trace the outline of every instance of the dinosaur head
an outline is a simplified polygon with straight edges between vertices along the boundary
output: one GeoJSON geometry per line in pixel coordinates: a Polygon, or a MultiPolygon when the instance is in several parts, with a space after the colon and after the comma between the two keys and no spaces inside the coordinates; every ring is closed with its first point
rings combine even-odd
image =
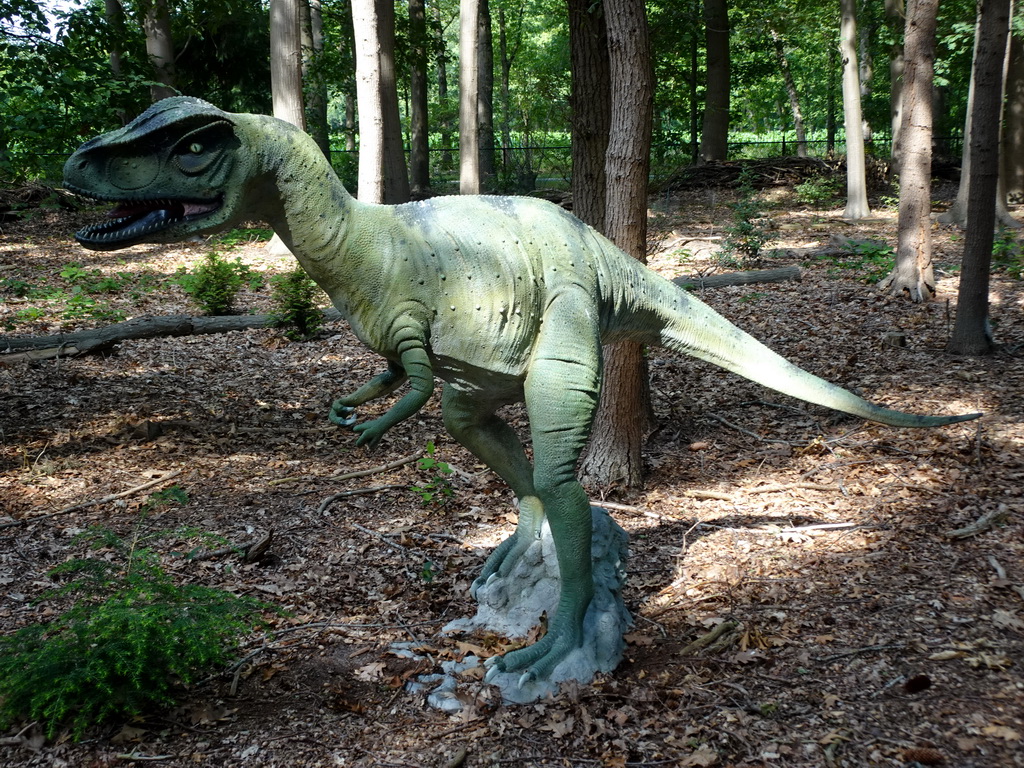
{"type": "Polygon", "coordinates": [[[172,97],[156,103],[125,127],[88,141],[69,158],[64,168],[65,185],[72,191],[97,200],[116,203],[106,221],[83,228],[75,235],[80,244],[94,250],[113,250],[144,242],[174,242],[193,235],[215,232],[238,220],[246,209],[244,197],[251,171],[247,164],[247,153],[233,119],[237,117],[193,97],[172,97]]]}

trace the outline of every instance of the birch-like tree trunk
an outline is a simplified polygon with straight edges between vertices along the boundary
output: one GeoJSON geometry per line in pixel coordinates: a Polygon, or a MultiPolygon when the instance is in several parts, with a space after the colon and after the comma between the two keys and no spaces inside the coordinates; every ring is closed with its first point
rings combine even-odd
{"type": "Polygon", "coordinates": [[[770,35],[772,39],[776,60],[783,77],[793,119],[797,145],[797,157],[807,157],[807,143],[803,117],[798,94],[782,38],[775,29],[770,29],[770,35]]]}
{"type": "Polygon", "coordinates": [[[302,76],[301,21],[298,0],[270,0],[270,39],[272,100],[274,116],[305,130],[305,120],[302,76]]]}
{"type": "Polygon", "coordinates": [[[729,24],[727,0],[704,0],[704,17],[706,33],[707,69],[707,81],[700,155],[700,161],[723,160],[727,159],[731,81],[730,69],[729,24]]]}
{"type": "Polygon", "coordinates": [[[980,0],[973,70],[974,94],[970,143],[971,163],[970,193],[968,198],[967,221],[955,324],[946,350],[952,354],[978,355],[990,353],[995,347],[989,321],[989,287],[990,267],[996,220],[996,201],[999,172],[999,144],[1000,122],[992,116],[999,115],[1003,94],[1003,74],[1011,4],[1011,0],[980,0]]]}
{"type": "Polygon", "coordinates": [[[408,177],[405,165],[394,62],[395,36],[394,4],[392,0],[354,0],[351,4],[355,37],[357,96],[359,116],[359,199],[365,202],[394,204],[408,201],[410,194],[408,177]]]}
{"type": "MultiPolygon", "coordinates": [[[[605,168],[607,190],[604,229],[606,235],[629,255],[644,262],[646,253],[647,197],[653,106],[653,77],[644,0],[605,0],[611,85],[611,121],[605,168]]],[[[649,412],[649,386],[642,345],[634,343],[619,343],[604,347],[604,371],[600,403],[593,427],[589,446],[581,464],[581,473],[588,480],[605,487],[615,484],[637,487],[642,481],[641,447],[649,412]]]]}
{"type": "Polygon", "coordinates": [[[840,54],[842,61],[842,86],[846,143],[847,201],[844,219],[855,220],[867,217],[870,213],[867,196],[865,151],[861,104],[860,80],[857,57],[856,0],[840,0],[841,17],[840,26],[840,54]]]}
{"type": "Polygon", "coordinates": [[[931,205],[932,112],[936,22],[939,0],[908,0],[904,38],[904,80],[902,88],[902,113],[899,179],[898,243],[894,270],[879,283],[879,288],[895,295],[907,295],[914,302],[926,301],[935,295],[936,288],[932,262],[931,205]]]}
{"type": "Polygon", "coordinates": [[[177,95],[176,82],[175,55],[170,16],[167,0],[149,0],[143,20],[147,54],[154,72],[154,83],[150,86],[152,102],[165,98],[177,95]]]}
{"type": "Polygon", "coordinates": [[[479,150],[479,117],[478,108],[479,88],[478,45],[479,23],[479,0],[460,0],[459,75],[460,104],[459,117],[460,194],[478,194],[482,191],[479,150]]]}

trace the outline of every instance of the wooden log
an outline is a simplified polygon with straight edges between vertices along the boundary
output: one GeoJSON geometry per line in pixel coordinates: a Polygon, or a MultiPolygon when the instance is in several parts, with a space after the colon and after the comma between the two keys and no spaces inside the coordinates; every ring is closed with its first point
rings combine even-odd
{"type": "Polygon", "coordinates": [[[711,288],[758,283],[779,282],[802,279],[800,266],[792,265],[779,268],[717,274],[704,276],[697,275],[674,278],[673,282],[685,289],[689,290],[711,288]]]}

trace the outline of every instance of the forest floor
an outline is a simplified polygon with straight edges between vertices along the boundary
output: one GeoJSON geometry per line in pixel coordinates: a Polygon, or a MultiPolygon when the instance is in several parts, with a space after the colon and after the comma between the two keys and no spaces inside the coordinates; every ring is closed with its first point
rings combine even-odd
{"type": "MultiPolygon", "coordinates": [[[[177,708],[87,732],[83,740],[47,739],[25,722],[0,735],[0,765],[7,766],[545,766],[1024,766],[1024,282],[999,271],[992,278],[992,318],[1004,351],[983,359],[943,353],[955,310],[961,233],[935,227],[939,298],[922,306],[878,294],[871,285],[881,261],[871,254],[814,259],[833,233],[894,243],[896,214],[883,208],[862,224],[843,223],[840,209],[801,208],[783,188],[764,192],[777,240],[763,266],[802,265],[803,281],[704,290],[699,297],[801,366],[891,407],[922,413],[985,412],[983,420],[923,432],[869,424],[784,398],[708,365],[655,348],[649,357],[658,425],[645,444],[646,483],[643,490],[591,489],[631,535],[626,602],[636,618],[624,660],[614,672],[533,705],[502,706],[493,689],[470,675],[461,686],[462,711],[453,715],[431,709],[403,683],[447,659],[509,647],[504,638],[443,636],[442,625],[475,612],[468,588],[490,548],[511,532],[516,517],[509,490],[444,433],[436,399],[369,453],[326,420],[329,402],[382,369],[342,323],[332,324],[313,342],[289,342],[275,329],[125,342],[112,354],[0,366],[0,526],[0,570],[0,634],[53,616],[63,602],[36,599],[55,584],[48,571],[88,548],[76,535],[98,524],[129,540],[143,527],[173,577],[261,598],[288,612],[271,618],[271,632],[243,639],[244,664],[183,693],[177,708]],[[189,560],[180,553],[211,546],[196,530],[241,545],[273,530],[271,547],[256,564],[228,556],[189,560]],[[410,463],[381,469],[428,446],[454,470],[448,477],[410,463]],[[709,650],[683,653],[691,643],[728,620],[737,628],[709,650]],[[413,641],[429,658],[418,663],[396,656],[392,644],[413,641]],[[442,504],[426,504],[414,485],[451,487],[442,504]],[[991,513],[997,524],[960,539],[949,534],[991,513]],[[173,479],[97,504],[87,504],[173,474],[173,479]],[[905,347],[883,345],[888,332],[905,334],[905,347]]],[[[96,215],[41,210],[0,233],[0,320],[9,335],[44,334],[102,325],[104,316],[195,313],[170,274],[197,263],[212,246],[198,243],[94,254],[73,244],[71,232],[96,215]],[[96,273],[112,278],[107,294],[73,293],[96,273]],[[45,301],[16,298],[21,283],[54,290],[45,301]]],[[[714,268],[730,192],[703,189],[651,201],[652,268],[671,277],[714,268]]],[[[264,275],[288,270],[290,261],[268,256],[260,242],[217,246],[264,275]]],[[[241,312],[269,311],[266,286],[242,291],[241,312]]],[[[362,408],[365,417],[387,408],[379,402],[362,408]]],[[[506,412],[521,429],[522,411],[506,412]]]]}

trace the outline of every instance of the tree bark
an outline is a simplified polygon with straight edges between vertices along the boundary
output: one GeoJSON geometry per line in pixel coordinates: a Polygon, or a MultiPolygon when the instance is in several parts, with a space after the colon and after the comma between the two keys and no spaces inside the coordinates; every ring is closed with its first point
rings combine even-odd
{"type": "MultiPolygon", "coordinates": [[[[974,113],[976,87],[977,57],[981,42],[982,7],[979,1],[975,31],[974,58],[969,86],[967,116],[965,121],[960,181],[957,196],[952,206],[937,219],[941,222],[954,224],[961,228],[966,228],[968,223],[968,211],[972,193],[970,187],[975,159],[973,153],[974,113]]],[[[1017,228],[1023,225],[1012,217],[1006,207],[1005,192],[997,181],[997,191],[994,203],[996,210],[996,220],[1003,226],[1017,228]]],[[[985,115],[983,120],[993,120],[993,115],[985,115]]],[[[1001,117],[1001,100],[1000,109],[996,114],[1001,117]]],[[[1007,36],[1003,35],[1004,43],[1007,36]]]]}
{"type": "Polygon", "coordinates": [[[1017,202],[1024,200],[1024,39],[1018,35],[1010,35],[1006,86],[1005,115],[1002,143],[1002,176],[1004,183],[1004,190],[1010,200],[1017,202]]]}
{"type": "Polygon", "coordinates": [[[410,194],[409,183],[405,165],[394,64],[395,28],[394,6],[392,0],[352,0],[353,27],[355,33],[357,96],[359,111],[359,199],[365,202],[394,204],[408,201],[410,194]]]}
{"type": "Polygon", "coordinates": [[[777,63],[782,74],[794,123],[797,145],[797,157],[807,157],[807,140],[799,98],[794,80],[782,39],[775,29],[771,29],[770,33],[773,43],[777,63]]]}
{"type": "Polygon", "coordinates": [[[154,83],[151,87],[151,98],[153,102],[177,95],[176,82],[175,57],[170,15],[166,0],[150,0],[143,21],[147,53],[154,72],[154,83]]]}
{"type": "Polygon", "coordinates": [[[895,295],[907,295],[913,302],[922,302],[934,297],[936,290],[932,259],[931,220],[932,96],[938,0],[908,0],[904,41],[904,74],[900,156],[899,187],[898,241],[894,270],[878,284],[880,289],[895,295]]]}
{"type": "Polygon", "coordinates": [[[441,165],[445,168],[451,168],[453,163],[452,152],[452,141],[451,110],[449,106],[449,99],[447,65],[448,59],[440,6],[434,4],[436,65],[438,100],[441,107],[441,115],[438,121],[442,152],[440,156],[441,165]]]}
{"type": "Polygon", "coordinates": [[[847,203],[843,218],[850,220],[865,218],[870,214],[867,198],[865,152],[860,92],[860,77],[857,63],[856,0],[840,0],[841,13],[840,32],[840,52],[843,76],[842,85],[846,141],[847,203]]]}
{"type": "Polygon", "coordinates": [[[571,71],[571,142],[572,164],[571,187],[574,215],[602,232],[605,225],[605,202],[606,198],[605,161],[611,123],[611,78],[604,7],[589,0],[568,0],[571,71]]]}
{"type": "Polygon", "coordinates": [[[480,194],[482,190],[479,159],[479,115],[478,111],[479,77],[478,63],[479,49],[478,41],[479,27],[479,0],[460,0],[459,75],[460,102],[459,119],[460,194],[480,194]]]}
{"type": "Polygon", "coordinates": [[[270,11],[271,84],[274,116],[305,130],[305,122],[303,93],[300,20],[298,0],[271,0],[270,11]]]}
{"type": "Polygon", "coordinates": [[[727,159],[731,83],[730,74],[729,22],[727,0],[704,0],[704,18],[706,30],[707,70],[707,82],[700,156],[702,162],[727,159]]]}
{"type": "Polygon", "coordinates": [[[999,143],[1000,123],[992,116],[999,115],[1002,101],[1004,63],[1010,19],[1010,0],[980,0],[973,70],[974,96],[970,144],[971,162],[970,192],[967,210],[967,224],[955,323],[946,351],[954,354],[979,355],[991,353],[995,348],[989,321],[989,285],[990,265],[996,220],[996,201],[999,171],[999,143]]]}
{"type": "Polygon", "coordinates": [[[324,40],[322,10],[321,0],[310,0],[300,3],[302,21],[302,79],[305,86],[305,113],[306,123],[310,133],[327,159],[331,161],[331,152],[327,112],[328,96],[322,63],[324,40]]]}
{"type": "Polygon", "coordinates": [[[428,85],[427,78],[427,30],[424,0],[408,0],[410,23],[410,177],[412,192],[418,195],[424,195],[430,188],[429,169],[428,85]]]}
{"type": "MultiPolygon", "coordinates": [[[[605,172],[607,191],[604,229],[607,236],[628,254],[642,261],[646,259],[647,195],[653,108],[653,76],[650,58],[650,44],[643,0],[605,0],[611,85],[611,122],[605,172]]],[[[641,446],[650,411],[649,385],[642,346],[635,343],[620,343],[604,347],[604,370],[600,404],[592,430],[590,443],[581,463],[581,474],[588,480],[605,487],[618,483],[634,488],[642,483],[641,446]]]]}
{"type": "Polygon", "coordinates": [[[491,18],[489,0],[479,0],[478,25],[478,122],[481,186],[485,190],[492,190],[496,171],[495,148],[493,117],[494,73],[494,57],[491,18]]]}
{"type": "Polygon", "coordinates": [[[902,109],[904,66],[904,46],[902,34],[906,25],[904,4],[903,0],[885,0],[885,16],[894,40],[889,52],[890,94],[890,123],[891,127],[890,164],[892,168],[899,169],[901,162],[900,147],[902,123],[902,109]]]}

